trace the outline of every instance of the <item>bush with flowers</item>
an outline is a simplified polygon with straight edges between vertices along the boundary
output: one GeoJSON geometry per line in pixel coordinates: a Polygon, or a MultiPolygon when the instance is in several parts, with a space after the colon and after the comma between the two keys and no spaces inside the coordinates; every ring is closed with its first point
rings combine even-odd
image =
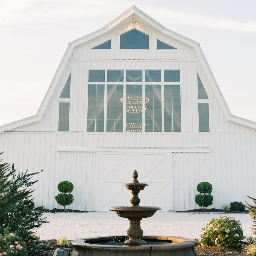
{"type": "Polygon", "coordinates": [[[16,256],[28,256],[27,248],[26,247],[26,243],[24,243],[20,237],[13,233],[11,233],[10,234],[9,229],[6,229],[4,234],[0,236],[0,256],[11,256],[9,255],[16,256]]]}
{"type": "Polygon", "coordinates": [[[65,245],[65,247],[69,247],[70,246],[70,242],[65,238],[67,237],[62,236],[59,240],[58,238],[56,245],[64,247],[65,245]]]}
{"type": "Polygon", "coordinates": [[[250,244],[249,244],[245,247],[245,251],[247,255],[250,255],[255,256],[256,254],[256,244],[254,243],[250,244]]]}
{"type": "MultiPolygon", "coordinates": [[[[17,235],[25,245],[29,256],[39,256],[41,253],[41,247],[39,238],[33,235],[35,229],[39,227],[46,222],[43,216],[43,208],[35,206],[32,195],[33,191],[30,187],[38,181],[34,181],[34,175],[38,173],[20,173],[14,168],[14,164],[11,168],[10,164],[0,162],[0,230],[0,234],[8,236],[9,233],[13,233],[17,235]]],[[[16,254],[20,256],[24,254],[16,254]]]]}
{"type": "Polygon", "coordinates": [[[230,217],[222,216],[218,219],[213,218],[207,223],[206,227],[202,229],[201,237],[200,237],[199,241],[201,245],[211,246],[215,246],[223,248],[241,246],[242,242],[244,238],[243,232],[240,221],[238,221],[230,217]]]}

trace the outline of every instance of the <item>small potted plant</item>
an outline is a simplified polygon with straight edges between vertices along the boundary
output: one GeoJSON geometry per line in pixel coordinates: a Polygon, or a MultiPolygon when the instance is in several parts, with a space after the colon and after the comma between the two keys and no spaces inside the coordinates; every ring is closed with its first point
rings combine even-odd
{"type": "Polygon", "coordinates": [[[58,238],[56,245],[61,247],[62,248],[58,248],[55,252],[57,252],[56,255],[69,256],[70,254],[70,242],[66,239],[67,238],[62,236],[59,240],[58,238]]]}

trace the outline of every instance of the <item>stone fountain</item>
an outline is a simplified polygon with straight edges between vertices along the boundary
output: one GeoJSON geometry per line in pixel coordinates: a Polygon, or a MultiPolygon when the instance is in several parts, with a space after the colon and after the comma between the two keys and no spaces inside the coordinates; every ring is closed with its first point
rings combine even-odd
{"type": "Polygon", "coordinates": [[[132,192],[131,206],[115,206],[110,208],[110,211],[115,211],[118,216],[129,219],[130,223],[130,227],[127,231],[127,236],[118,236],[102,237],[83,239],[78,239],[71,242],[74,248],[71,256],[113,256],[111,255],[120,256],[170,256],[168,255],[177,256],[193,256],[197,255],[194,248],[197,243],[195,240],[180,237],[160,236],[143,236],[143,231],[140,226],[140,223],[143,218],[147,218],[153,216],[157,210],[162,210],[158,207],[146,206],[139,206],[140,200],[138,195],[140,191],[149,185],[145,183],[139,183],[138,179],[138,174],[135,168],[133,172],[133,182],[124,184],[125,187],[132,192]]]}

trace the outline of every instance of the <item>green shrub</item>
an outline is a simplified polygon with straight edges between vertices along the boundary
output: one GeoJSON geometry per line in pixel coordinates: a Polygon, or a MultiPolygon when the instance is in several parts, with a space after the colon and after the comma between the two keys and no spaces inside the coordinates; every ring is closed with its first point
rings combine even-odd
{"type": "Polygon", "coordinates": [[[200,238],[199,241],[202,245],[213,246],[217,246],[223,248],[231,247],[236,246],[241,246],[242,242],[243,238],[244,240],[243,232],[240,221],[238,221],[230,217],[220,216],[219,220],[214,218],[207,223],[206,227],[202,229],[202,233],[200,238]]]}
{"type": "Polygon", "coordinates": [[[247,237],[246,240],[247,245],[248,244],[252,244],[256,242],[254,238],[252,237],[247,237]]]}
{"type": "Polygon", "coordinates": [[[197,204],[201,207],[207,207],[213,203],[213,196],[209,194],[212,192],[212,185],[210,183],[206,182],[202,182],[197,185],[197,191],[201,194],[199,194],[195,196],[195,200],[196,204],[197,204]]]}
{"type": "Polygon", "coordinates": [[[222,208],[224,211],[230,211],[230,205],[223,205],[222,208]]]}
{"type": "Polygon", "coordinates": [[[235,202],[231,202],[230,205],[230,211],[244,211],[245,210],[245,206],[240,202],[233,201],[235,202]]]}
{"type": "Polygon", "coordinates": [[[14,167],[14,164],[11,168],[10,165],[6,163],[0,164],[0,234],[12,233],[18,236],[26,245],[27,250],[29,256],[36,256],[40,255],[40,242],[38,238],[33,235],[33,230],[39,227],[47,221],[42,217],[43,213],[43,207],[36,207],[33,201],[32,194],[31,186],[38,181],[31,181],[37,173],[18,173],[14,167]]]}
{"type": "Polygon", "coordinates": [[[196,204],[197,204],[201,207],[209,207],[207,206],[212,205],[213,201],[213,196],[211,195],[203,194],[199,194],[195,196],[195,200],[196,204]]]}
{"type": "Polygon", "coordinates": [[[210,183],[206,182],[202,182],[198,184],[197,187],[197,191],[202,194],[208,193],[206,194],[211,194],[212,190],[212,185],[210,183]]]}
{"type": "Polygon", "coordinates": [[[63,181],[58,184],[58,189],[61,193],[56,196],[55,197],[56,200],[58,204],[64,206],[64,211],[66,207],[66,206],[71,204],[74,200],[73,196],[74,195],[70,194],[73,190],[74,187],[72,183],[68,181],[63,181]]]}
{"type": "Polygon", "coordinates": [[[71,204],[72,203],[74,199],[73,200],[73,195],[71,194],[58,194],[55,198],[58,204],[62,205],[63,207],[64,205],[64,210],[66,206],[71,204]]]}
{"type": "Polygon", "coordinates": [[[74,186],[71,182],[67,181],[63,181],[59,183],[58,186],[58,190],[62,193],[71,193],[73,190],[74,186]]]}

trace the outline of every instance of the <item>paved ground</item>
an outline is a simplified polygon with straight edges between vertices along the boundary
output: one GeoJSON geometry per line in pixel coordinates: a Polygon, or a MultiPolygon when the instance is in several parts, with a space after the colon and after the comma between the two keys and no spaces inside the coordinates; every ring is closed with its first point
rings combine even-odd
{"type": "MultiPolygon", "coordinates": [[[[128,220],[119,217],[113,212],[92,212],[88,213],[47,213],[43,215],[48,219],[49,223],[45,224],[37,230],[37,234],[39,234],[41,239],[58,239],[63,236],[70,240],[78,238],[101,236],[124,235],[129,226],[128,220]]],[[[196,239],[200,237],[201,229],[206,226],[206,223],[213,218],[217,218],[221,215],[230,216],[241,221],[245,236],[251,236],[251,229],[253,222],[251,218],[246,214],[230,214],[208,213],[187,213],[165,212],[157,212],[152,218],[142,220],[142,228],[144,231],[144,235],[157,235],[180,236],[196,239]]]]}

